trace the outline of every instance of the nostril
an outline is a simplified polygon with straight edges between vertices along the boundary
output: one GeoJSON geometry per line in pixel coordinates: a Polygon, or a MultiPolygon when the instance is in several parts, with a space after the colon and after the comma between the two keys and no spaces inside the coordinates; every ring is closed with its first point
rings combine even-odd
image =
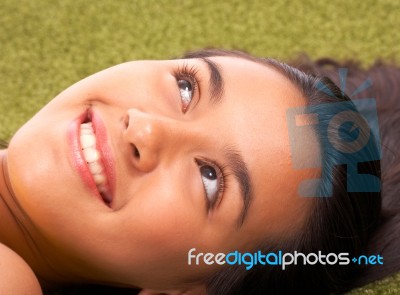
{"type": "Polygon", "coordinates": [[[140,159],[140,153],[136,146],[135,145],[131,145],[133,146],[133,153],[135,157],[135,158],[140,159]]]}

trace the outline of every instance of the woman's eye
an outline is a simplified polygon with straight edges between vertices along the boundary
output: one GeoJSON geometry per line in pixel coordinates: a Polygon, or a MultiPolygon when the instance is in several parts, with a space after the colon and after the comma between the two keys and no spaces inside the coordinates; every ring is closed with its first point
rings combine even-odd
{"type": "Polygon", "coordinates": [[[213,167],[209,165],[204,165],[200,166],[200,172],[206,195],[210,204],[214,204],[218,196],[219,190],[219,184],[218,177],[217,173],[213,167]]]}
{"type": "Polygon", "coordinates": [[[185,112],[188,108],[192,100],[194,93],[194,88],[191,82],[187,80],[181,79],[177,81],[179,90],[182,102],[182,108],[184,111],[185,112]]]}

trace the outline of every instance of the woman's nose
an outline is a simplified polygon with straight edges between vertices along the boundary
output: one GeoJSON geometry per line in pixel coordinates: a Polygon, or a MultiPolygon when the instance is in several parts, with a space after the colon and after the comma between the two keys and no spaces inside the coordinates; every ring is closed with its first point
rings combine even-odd
{"type": "Polygon", "coordinates": [[[130,144],[132,153],[131,158],[134,166],[139,170],[143,172],[151,172],[158,164],[163,141],[165,126],[162,126],[163,122],[158,118],[135,109],[128,109],[125,119],[125,124],[126,128],[123,135],[124,139],[130,144]]]}

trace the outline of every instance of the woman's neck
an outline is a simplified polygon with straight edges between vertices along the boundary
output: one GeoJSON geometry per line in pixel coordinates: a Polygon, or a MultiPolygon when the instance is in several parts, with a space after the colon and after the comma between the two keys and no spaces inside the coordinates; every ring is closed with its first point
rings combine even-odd
{"type": "Polygon", "coordinates": [[[32,230],[32,226],[30,223],[28,218],[19,204],[18,199],[14,192],[13,192],[8,172],[7,161],[7,150],[0,150],[0,242],[10,248],[22,257],[30,266],[39,277],[38,277],[42,284],[47,285],[47,284],[40,275],[47,276],[46,274],[49,273],[49,267],[45,260],[43,255],[40,255],[40,251],[35,242],[35,234],[32,230]]]}
{"type": "Polygon", "coordinates": [[[8,172],[7,161],[7,150],[0,150],[0,243],[4,244],[16,252],[26,260],[33,260],[32,241],[28,228],[25,226],[28,224],[26,215],[20,206],[17,198],[12,189],[8,172]]]}

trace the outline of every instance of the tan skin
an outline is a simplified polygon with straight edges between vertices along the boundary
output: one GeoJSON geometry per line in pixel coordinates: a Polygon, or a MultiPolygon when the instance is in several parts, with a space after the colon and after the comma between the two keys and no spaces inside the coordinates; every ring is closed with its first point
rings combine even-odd
{"type": "MultiPolygon", "coordinates": [[[[224,89],[219,103],[210,103],[211,90],[209,65],[201,59],[128,62],[103,71],[81,81],[64,91],[47,105],[14,135],[8,149],[1,151],[2,161],[5,161],[6,175],[1,171],[0,241],[18,253],[35,272],[43,286],[80,282],[87,282],[141,288],[143,294],[174,293],[194,294],[204,292],[203,280],[219,268],[214,265],[187,265],[187,251],[195,246],[197,252],[227,253],[234,250],[248,251],[267,238],[277,238],[300,229],[305,220],[311,204],[309,199],[298,197],[296,193],[298,183],[303,179],[315,177],[317,171],[292,169],[286,114],[288,108],[305,105],[305,100],[297,89],[283,76],[274,70],[251,61],[234,57],[213,57],[209,59],[216,64],[224,81],[224,89]],[[66,134],[69,124],[89,107],[97,113],[104,122],[115,165],[116,183],[111,206],[94,197],[77,172],[71,160],[71,153],[66,134]],[[239,183],[229,167],[225,168],[224,192],[218,193],[205,187],[201,167],[210,166],[218,173],[219,168],[214,162],[226,166],[226,147],[237,149],[248,169],[252,190],[252,199],[243,223],[240,222],[243,202],[239,183]],[[198,84],[192,92],[184,92],[193,100],[187,105],[181,95],[188,83],[178,84],[176,80],[193,82],[187,73],[173,74],[186,66],[186,70],[194,66],[197,71],[195,78],[198,84]],[[209,209],[207,200],[215,198],[217,203],[209,209]],[[22,221],[24,230],[15,222],[16,218],[22,221]],[[2,184],[9,181],[12,192],[2,184]],[[135,156],[135,146],[141,157],[135,156]],[[202,159],[201,165],[195,159],[202,159]]],[[[220,187],[222,179],[212,181],[211,187],[220,187]]]]}

